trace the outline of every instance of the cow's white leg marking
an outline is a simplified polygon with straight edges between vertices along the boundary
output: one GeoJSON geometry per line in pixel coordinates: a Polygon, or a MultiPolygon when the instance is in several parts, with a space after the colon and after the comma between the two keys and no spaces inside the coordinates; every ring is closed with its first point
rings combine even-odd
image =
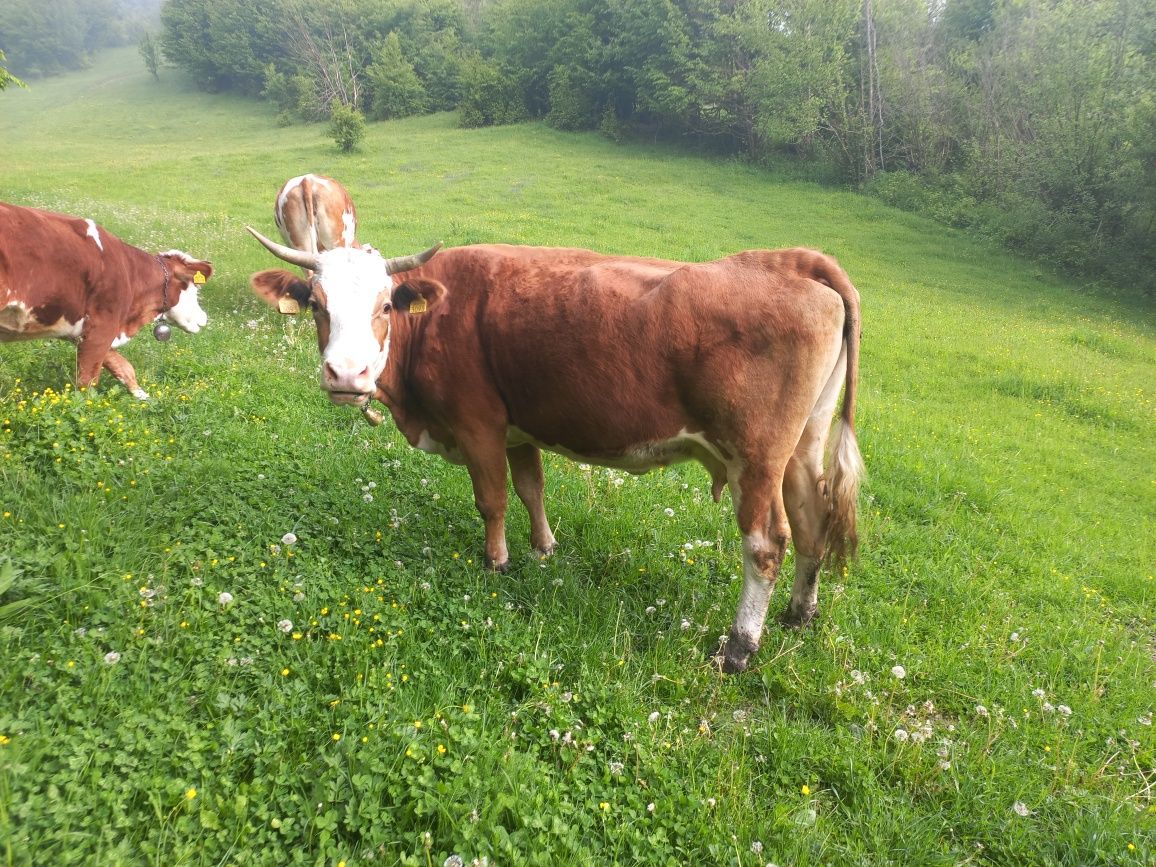
{"type": "Polygon", "coordinates": [[[94,240],[99,249],[103,252],[103,244],[100,237],[99,230],[95,222],[91,219],[86,219],[85,221],[88,227],[86,235],[94,240]]]}
{"type": "Polygon", "coordinates": [[[745,670],[760,644],[767,611],[790,534],[782,497],[783,470],[747,462],[739,480],[730,480],[740,530],[743,534],[744,568],[743,586],[733,626],[715,661],[725,673],[733,673],[745,670]]]}

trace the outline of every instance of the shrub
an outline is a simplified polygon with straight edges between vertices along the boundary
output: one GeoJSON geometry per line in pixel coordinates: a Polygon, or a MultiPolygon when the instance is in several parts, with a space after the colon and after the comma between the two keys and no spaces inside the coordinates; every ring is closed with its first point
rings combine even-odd
{"type": "Polygon", "coordinates": [[[365,117],[360,111],[353,107],[342,103],[335,103],[332,109],[329,129],[329,133],[343,152],[351,152],[365,136],[366,130],[365,117]]]}

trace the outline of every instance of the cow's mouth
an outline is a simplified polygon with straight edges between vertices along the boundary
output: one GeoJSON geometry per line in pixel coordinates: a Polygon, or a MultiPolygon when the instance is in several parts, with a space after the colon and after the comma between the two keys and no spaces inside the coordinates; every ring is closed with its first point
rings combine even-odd
{"type": "Polygon", "coordinates": [[[372,397],[372,393],[368,393],[353,391],[328,391],[329,398],[332,403],[340,405],[350,405],[363,406],[367,404],[372,397]]]}

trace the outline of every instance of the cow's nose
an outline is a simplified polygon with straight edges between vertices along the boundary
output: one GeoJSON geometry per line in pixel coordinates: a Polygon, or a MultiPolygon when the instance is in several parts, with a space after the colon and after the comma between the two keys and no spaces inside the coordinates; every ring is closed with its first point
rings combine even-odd
{"type": "Polygon", "coordinates": [[[368,366],[358,365],[356,363],[327,361],[324,366],[324,373],[326,382],[332,390],[353,391],[362,393],[368,390],[372,385],[370,372],[368,366]]]}

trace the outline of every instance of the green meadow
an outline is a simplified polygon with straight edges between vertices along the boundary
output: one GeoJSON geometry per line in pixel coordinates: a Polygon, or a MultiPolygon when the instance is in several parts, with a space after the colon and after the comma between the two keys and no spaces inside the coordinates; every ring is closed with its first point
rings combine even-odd
{"type": "MultiPolygon", "coordinates": [[[[107,374],[95,391],[73,389],[74,349],[65,343],[0,344],[0,864],[472,865],[1154,864],[1156,849],[1156,332],[1152,306],[1107,298],[974,238],[855,195],[652,144],[621,145],[536,124],[463,131],[448,114],[371,125],[359,152],[343,156],[320,126],[277,127],[271,106],[198,92],[170,70],[154,82],[132,49],[104,55],[91,70],[0,93],[0,199],[90,217],[134,245],[211,258],[217,271],[202,292],[209,328],[157,344],[145,328],[124,350],[153,399],[138,402],[107,374]],[[714,504],[705,471],[691,464],[640,477],[547,457],[547,504],[560,549],[544,562],[530,556],[526,515],[511,497],[509,574],[481,569],[482,531],[465,470],[408,447],[389,421],[376,429],[320,393],[312,322],[272,312],[249,293],[248,274],[277,264],[243,229],[247,223],[273,236],[272,199],[284,179],[309,171],[337,176],[358,202],[361,239],[393,256],[445,244],[499,241],[703,260],[754,247],[813,246],[836,256],[862,292],[864,324],[858,430],[869,474],[860,505],[861,554],[841,575],[824,574],[816,623],[796,633],[772,620],[749,672],[724,678],[705,662],[737,604],[742,554],[728,494],[714,504]]],[[[789,579],[772,602],[772,618],[787,604],[789,579]]]]}

